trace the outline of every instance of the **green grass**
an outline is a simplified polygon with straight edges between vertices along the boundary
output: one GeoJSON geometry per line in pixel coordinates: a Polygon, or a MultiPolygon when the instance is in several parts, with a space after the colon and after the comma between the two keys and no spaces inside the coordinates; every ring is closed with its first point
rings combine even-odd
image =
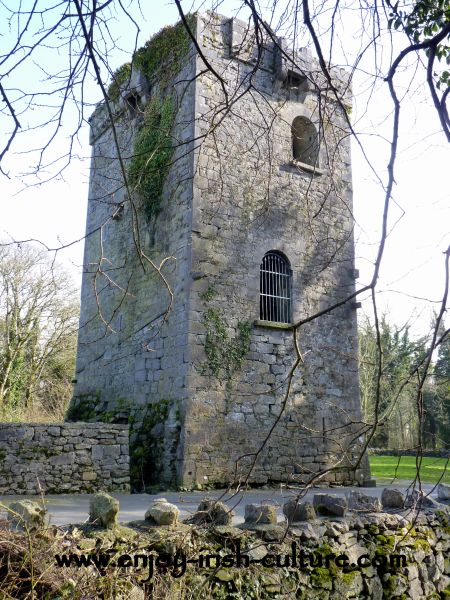
{"type": "MultiPolygon", "coordinates": [[[[392,479],[403,480],[413,480],[416,474],[416,457],[412,456],[404,456],[400,457],[394,456],[371,456],[370,460],[371,474],[373,478],[388,480],[392,479]]],[[[450,460],[447,464],[447,459],[443,458],[435,458],[423,457],[420,470],[421,480],[426,483],[435,483],[439,481],[450,484],[450,460]]]]}

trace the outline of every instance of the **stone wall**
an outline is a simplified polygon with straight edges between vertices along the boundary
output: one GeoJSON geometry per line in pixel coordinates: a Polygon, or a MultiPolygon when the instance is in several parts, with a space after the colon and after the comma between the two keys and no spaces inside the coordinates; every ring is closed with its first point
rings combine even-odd
{"type": "MultiPolygon", "coordinates": [[[[142,210],[143,199],[135,197],[131,206],[122,178],[113,136],[104,105],[100,105],[91,117],[92,158],[86,231],[95,233],[86,237],[81,298],[81,309],[74,397],[68,416],[69,420],[103,420],[106,413],[110,421],[130,423],[131,475],[138,491],[144,480],[147,484],[175,482],[181,453],[179,442],[181,423],[180,411],[187,394],[187,329],[186,288],[190,279],[192,168],[193,109],[194,101],[194,60],[188,60],[183,69],[169,82],[176,115],[172,131],[173,139],[184,143],[175,150],[170,171],[165,183],[160,214],[149,221],[142,210]],[[111,216],[120,204],[124,207],[119,219],[111,216]],[[143,254],[139,257],[136,250],[137,241],[143,254]],[[155,268],[164,263],[161,273],[155,268]]],[[[136,134],[142,125],[142,111],[131,113],[119,102],[111,105],[117,118],[116,132],[125,158],[130,158],[136,134]]],[[[141,95],[142,110],[147,106],[149,98],[141,95]]]]}
{"type": "MultiPolygon", "coordinates": [[[[418,453],[416,449],[393,449],[373,448],[369,448],[369,455],[378,455],[395,456],[399,457],[404,456],[417,456],[418,453]]],[[[420,456],[425,457],[434,457],[438,458],[441,457],[446,458],[450,456],[450,450],[442,448],[437,450],[428,449],[424,449],[420,451],[420,456]]]]}
{"type": "Polygon", "coordinates": [[[89,493],[100,490],[111,491],[129,491],[129,426],[125,425],[98,423],[27,424],[0,423],[0,494],[38,494],[41,490],[46,493],[89,493]]]}
{"type": "MultiPolygon", "coordinates": [[[[247,24],[207,13],[198,18],[197,39],[215,72],[221,73],[227,88],[236,92],[231,115],[216,125],[214,136],[207,137],[211,116],[224,103],[224,92],[212,73],[205,73],[201,57],[197,59],[195,139],[205,138],[195,155],[193,191],[192,268],[198,275],[189,288],[189,399],[183,431],[184,453],[183,482],[223,482],[232,475],[246,480],[249,465],[258,456],[249,479],[256,483],[291,480],[306,481],[331,468],[324,478],[338,483],[366,478],[361,469],[355,473],[346,469],[360,450],[362,438],[358,434],[358,422],[361,418],[358,377],[356,309],[350,302],[300,328],[297,342],[302,357],[291,381],[289,397],[285,397],[291,367],[296,358],[293,334],[284,325],[259,321],[260,265],[267,251],[281,252],[289,261],[292,273],[293,322],[299,321],[343,300],[355,290],[350,148],[344,107],[322,93],[325,88],[319,66],[306,48],[283,67],[293,69],[304,79],[302,90],[290,89],[278,65],[280,51],[269,38],[259,57],[247,24]],[[250,344],[241,366],[228,377],[224,368],[217,375],[210,367],[205,340],[206,318],[214,310],[230,339],[239,340],[239,322],[250,324],[250,344]],[[300,167],[293,160],[291,125],[297,116],[308,118],[321,134],[317,169],[300,167]],[[331,467],[341,465],[337,472],[331,467]]],[[[334,70],[337,88],[345,78],[345,73],[334,70]]],[[[224,364],[228,358],[217,341],[224,364]]],[[[349,102],[347,83],[344,103],[349,102]]]]}

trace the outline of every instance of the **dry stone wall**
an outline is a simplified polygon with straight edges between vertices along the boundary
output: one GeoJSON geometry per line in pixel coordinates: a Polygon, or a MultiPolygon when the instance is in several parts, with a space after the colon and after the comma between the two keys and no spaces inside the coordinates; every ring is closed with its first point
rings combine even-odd
{"type": "Polygon", "coordinates": [[[114,491],[129,491],[130,486],[129,469],[129,426],[125,425],[98,423],[27,424],[3,423],[0,426],[0,494],[37,494],[42,491],[46,493],[90,493],[97,490],[114,491]]]}

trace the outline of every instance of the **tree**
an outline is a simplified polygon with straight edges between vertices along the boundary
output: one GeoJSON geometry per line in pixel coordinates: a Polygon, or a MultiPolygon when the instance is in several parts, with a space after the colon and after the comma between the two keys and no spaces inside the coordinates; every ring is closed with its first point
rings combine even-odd
{"type": "Polygon", "coordinates": [[[439,331],[442,341],[438,347],[437,358],[432,371],[432,376],[428,385],[425,391],[424,402],[425,413],[424,424],[424,435],[425,439],[432,448],[448,448],[450,444],[450,338],[445,335],[445,329],[442,323],[439,331]]]}
{"type": "Polygon", "coordinates": [[[0,412],[3,419],[36,413],[38,407],[47,416],[57,413],[55,417],[60,417],[70,394],[70,380],[73,375],[78,319],[78,303],[70,278],[55,265],[51,263],[45,251],[28,246],[3,246],[0,250],[0,412]]]}
{"type": "MultiPolygon", "coordinates": [[[[416,341],[412,340],[407,326],[399,327],[389,322],[387,315],[382,314],[379,324],[382,373],[379,395],[380,399],[378,409],[379,429],[372,439],[371,446],[392,449],[414,448],[417,444],[417,434],[418,418],[416,406],[416,385],[412,375],[425,354],[425,342],[422,338],[416,341]]],[[[377,395],[378,359],[379,351],[376,328],[366,316],[359,327],[360,385],[364,417],[369,423],[375,420],[375,408],[377,395]]]]}

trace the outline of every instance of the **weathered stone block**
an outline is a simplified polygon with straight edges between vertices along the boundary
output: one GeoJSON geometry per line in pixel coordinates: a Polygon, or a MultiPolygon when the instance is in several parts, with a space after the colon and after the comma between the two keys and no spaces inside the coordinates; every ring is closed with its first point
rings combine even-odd
{"type": "Polygon", "coordinates": [[[383,508],[399,508],[399,509],[404,507],[405,499],[405,495],[401,491],[394,489],[384,488],[381,496],[381,500],[383,508]]]}
{"type": "Polygon", "coordinates": [[[7,513],[7,517],[13,528],[30,531],[44,528],[46,525],[46,518],[47,512],[45,508],[36,502],[29,500],[21,500],[10,503],[7,513]]]}
{"type": "Polygon", "coordinates": [[[427,494],[422,491],[415,490],[410,494],[408,495],[405,501],[405,507],[430,508],[438,508],[440,504],[437,502],[427,494]]]}
{"type": "Polygon", "coordinates": [[[117,519],[119,508],[119,502],[108,494],[104,493],[97,493],[90,499],[89,514],[89,521],[102,527],[109,528],[107,529],[114,528],[117,524],[117,519]]]}
{"type": "Polygon", "coordinates": [[[438,500],[449,501],[450,499],[450,486],[446,484],[439,483],[437,489],[438,500]]]}
{"type": "Polygon", "coordinates": [[[172,525],[176,523],[180,512],[176,505],[170,503],[164,498],[159,498],[154,501],[145,514],[145,520],[149,521],[157,525],[172,525]]]}
{"type": "Polygon", "coordinates": [[[52,456],[48,459],[50,464],[55,466],[60,465],[70,465],[74,463],[75,461],[75,454],[72,450],[71,452],[63,453],[58,455],[52,456]]]}
{"type": "Polygon", "coordinates": [[[348,506],[346,498],[334,495],[328,494],[315,494],[313,499],[313,503],[314,507],[319,514],[324,515],[332,515],[341,517],[345,516],[348,506]]]}
{"type": "Polygon", "coordinates": [[[266,524],[277,524],[277,519],[276,508],[274,505],[264,504],[259,505],[253,504],[249,504],[245,506],[245,523],[250,525],[253,524],[257,524],[261,525],[266,524]]]}
{"type": "Polygon", "coordinates": [[[283,512],[289,522],[308,521],[316,519],[316,513],[313,504],[310,502],[300,502],[293,499],[286,502],[283,506],[283,512]]]}
{"type": "Polygon", "coordinates": [[[208,524],[224,526],[231,524],[233,517],[233,512],[222,502],[213,500],[205,499],[199,505],[195,514],[187,522],[194,524],[201,525],[208,524]]]}
{"type": "Polygon", "coordinates": [[[348,500],[348,507],[353,510],[360,511],[380,512],[382,508],[382,504],[379,498],[374,496],[367,495],[357,491],[349,493],[348,500]]]}

